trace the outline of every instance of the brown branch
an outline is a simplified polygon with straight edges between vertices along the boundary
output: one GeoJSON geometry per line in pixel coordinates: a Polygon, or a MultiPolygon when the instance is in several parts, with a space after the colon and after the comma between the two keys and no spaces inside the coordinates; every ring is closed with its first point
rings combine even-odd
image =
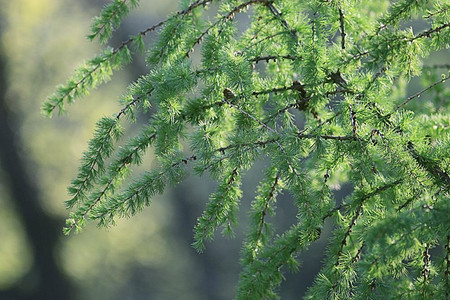
{"type": "Polygon", "coordinates": [[[401,205],[397,208],[397,212],[408,206],[410,203],[416,199],[417,199],[417,196],[415,195],[409,198],[401,205]]]}
{"type": "Polygon", "coordinates": [[[433,29],[429,29],[429,30],[423,32],[409,40],[409,42],[411,42],[415,40],[420,38],[427,37],[427,38],[431,37],[431,34],[436,32],[438,33],[443,29],[450,26],[450,23],[446,23],[442,25],[433,29]]]}
{"type": "Polygon", "coordinates": [[[363,206],[363,202],[362,200],[358,207],[356,212],[351,221],[348,227],[340,244],[340,248],[336,255],[336,259],[335,266],[338,266],[339,264],[339,258],[342,253],[343,249],[343,248],[347,243],[346,239],[350,234],[352,232],[353,228],[356,224],[356,222],[358,218],[362,213],[363,206]]]}
{"type": "MultiPolygon", "coordinates": [[[[200,6],[205,6],[209,3],[215,1],[213,0],[204,0],[202,1],[198,0],[189,6],[189,7],[182,11],[178,12],[172,17],[169,18],[162,22],[164,22],[164,23],[173,18],[177,17],[181,15],[181,19],[179,23],[173,28],[172,33],[173,35],[177,30],[178,28],[181,24],[185,16],[189,13],[194,9],[200,6]]],[[[160,60],[161,59],[163,55],[165,50],[168,46],[168,41],[161,49],[159,56],[160,60]]]]}
{"type": "MultiPolygon", "coordinates": [[[[278,132],[274,129],[270,127],[266,124],[251,114],[243,110],[239,107],[230,102],[225,99],[223,101],[232,107],[236,109],[245,115],[246,115],[257,122],[258,123],[264,128],[276,134],[278,134],[278,132]]],[[[274,141],[281,150],[285,156],[287,162],[291,169],[291,170],[295,176],[299,177],[299,175],[293,165],[289,156],[284,148],[278,140],[279,139],[274,139],[274,141]]]]}
{"type": "Polygon", "coordinates": [[[242,10],[253,4],[260,3],[265,3],[266,0],[250,0],[248,1],[243,3],[235,7],[216,21],[216,22],[212,24],[202,32],[194,42],[188,51],[186,51],[185,56],[189,58],[189,53],[191,52],[195,45],[199,44],[203,39],[209,32],[212,29],[220,24],[220,23],[229,21],[233,19],[236,13],[238,13],[242,10]]]}
{"type": "Polygon", "coordinates": [[[340,30],[341,34],[341,48],[344,49],[345,49],[345,38],[347,34],[346,34],[345,30],[345,26],[344,15],[342,10],[339,6],[338,12],[339,11],[340,30]]]}
{"type": "Polygon", "coordinates": [[[280,171],[278,171],[275,178],[274,182],[271,187],[270,190],[269,195],[266,200],[264,208],[261,214],[261,219],[260,219],[258,231],[256,240],[259,241],[261,237],[264,225],[264,220],[267,213],[265,212],[268,210],[270,202],[275,196],[276,187],[278,184],[280,177],[280,171]]]}
{"type": "Polygon", "coordinates": [[[282,92],[294,89],[291,87],[293,86],[286,86],[282,87],[274,88],[271,89],[259,91],[253,92],[252,95],[257,96],[265,94],[276,93],[282,92]]]}
{"type": "Polygon", "coordinates": [[[450,189],[450,177],[445,171],[440,168],[439,164],[432,160],[427,158],[424,156],[419,154],[417,150],[415,149],[414,145],[410,140],[407,145],[407,150],[416,161],[419,165],[432,175],[436,180],[439,185],[439,181],[442,181],[445,186],[449,189],[450,189]]]}
{"type": "Polygon", "coordinates": [[[266,5],[274,16],[279,19],[285,29],[287,29],[291,34],[295,40],[298,40],[297,32],[293,29],[291,27],[287,21],[283,18],[281,12],[276,9],[271,1],[267,1],[266,4],[266,5]]]}
{"type": "Polygon", "coordinates": [[[446,296],[446,300],[450,298],[450,285],[449,281],[450,271],[450,234],[448,235],[447,236],[447,244],[445,245],[446,255],[445,259],[446,265],[445,272],[444,270],[446,293],[445,291],[446,296]]]}
{"type": "Polygon", "coordinates": [[[425,248],[423,252],[423,264],[421,274],[423,275],[424,285],[428,278],[428,277],[430,273],[430,256],[429,252],[430,246],[429,244],[425,243],[425,248]]]}
{"type": "Polygon", "coordinates": [[[301,56],[283,55],[267,55],[269,56],[264,56],[256,57],[250,60],[251,61],[257,63],[261,61],[266,61],[267,64],[270,60],[271,60],[275,61],[281,59],[293,60],[294,61],[302,58],[301,56]]]}
{"type": "MultiPolygon", "coordinates": [[[[424,37],[429,38],[434,33],[439,32],[443,29],[450,26],[450,23],[446,23],[442,25],[433,29],[433,28],[423,32],[409,39],[406,39],[407,42],[412,42],[416,40],[424,37]]],[[[346,60],[345,63],[349,62],[349,61],[361,58],[363,56],[370,55],[370,51],[369,50],[365,50],[365,51],[359,53],[346,60]]],[[[378,34],[378,33],[379,32],[375,33],[378,34]]],[[[398,40],[398,38],[395,39],[398,40]]]]}
{"type": "Polygon", "coordinates": [[[361,246],[358,250],[355,256],[353,257],[352,262],[353,263],[355,263],[359,261],[360,260],[362,251],[365,246],[365,242],[364,240],[361,246]]]}
{"type": "Polygon", "coordinates": [[[351,141],[358,140],[353,136],[342,136],[324,135],[305,134],[298,134],[297,137],[299,137],[301,139],[306,138],[306,139],[310,138],[314,139],[315,138],[321,138],[327,140],[332,140],[347,141],[351,141]]]}
{"type": "Polygon", "coordinates": [[[255,43],[251,44],[245,48],[240,52],[239,53],[241,54],[248,50],[249,49],[265,41],[266,40],[273,38],[279,35],[289,33],[289,31],[283,31],[267,36],[266,36],[260,40],[256,41],[255,43]]]}
{"type": "Polygon", "coordinates": [[[428,15],[424,16],[424,19],[427,19],[433,17],[435,15],[439,14],[443,12],[446,12],[449,8],[449,6],[447,6],[437,11],[431,13],[431,11],[428,15]]]}
{"type": "Polygon", "coordinates": [[[434,83],[424,89],[413,95],[409,97],[395,108],[393,108],[395,109],[383,117],[387,118],[390,117],[392,114],[398,110],[403,107],[412,100],[421,96],[422,94],[435,86],[444,82],[450,78],[450,75],[447,75],[447,76],[441,79],[441,80],[434,83]]]}
{"type": "MultiPolygon", "coordinates": [[[[342,253],[344,247],[347,243],[346,240],[351,233],[355,225],[358,218],[362,213],[363,207],[364,202],[368,199],[386,190],[399,184],[404,180],[398,178],[397,180],[377,188],[375,190],[364,196],[359,200],[359,204],[357,210],[350,223],[348,227],[340,244],[340,248],[336,255],[336,261],[335,266],[339,265],[339,258],[342,253]]],[[[339,206],[326,214],[324,217],[325,218],[332,215],[332,214],[343,206],[339,206]]]]}
{"type": "MultiPolygon", "coordinates": [[[[252,149],[250,147],[257,146],[258,147],[263,147],[263,148],[268,144],[272,143],[276,143],[281,138],[273,138],[275,139],[271,139],[263,141],[257,141],[252,143],[234,144],[219,148],[213,151],[214,152],[219,152],[224,153],[229,150],[232,149],[242,147],[249,147],[248,149],[252,149]]],[[[297,136],[300,139],[315,139],[319,138],[327,140],[352,141],[356,139],[352,136],[342,136],[326,135],[322,135],[306,134],[298,133],[297,136]]]]}

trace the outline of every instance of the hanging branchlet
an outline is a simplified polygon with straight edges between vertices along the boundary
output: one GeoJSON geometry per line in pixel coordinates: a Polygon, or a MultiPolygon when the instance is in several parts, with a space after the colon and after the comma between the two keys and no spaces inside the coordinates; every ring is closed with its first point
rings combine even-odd
{"type": "MultiPolygon", "coordinates": [[[[113,225],[116,217],[130,217],[141,211],[145,207],[150,205],[151,199],[157,194],[161,194],[164,190],[166,185],[178,183],[184,177],[186,164],[187,162],[196,160],[196,156],[193,155],[187,158],[179,158],[174,162],[167,160],[167,165],[162,166],[160,170],[156,170],[148,172],[130,185],[120,194],[118,194],[94,208],[93,206],[89,207],[79,219],[80,221],[86,217],[92,220],[98,220],[100,226],[108,226],[113,225]]],[[[74,225],[71,225],[68,229],[72,229],[74,225]]]]}
{"type": "Polygon", "coordinates": [[[128,14],[130,10],[138,5],[139,1],[137,0],[115,0],[110,3],[103,8],[101,12],[100,16],[94,18],[91,27],[91,34],[87,37],[91,41],[98,37],[100,42],[105,43],[111,36],[113,32],[119,27],[122,20],[128,14]]]}
{"type": "Polygon", "coordinates": [[[73,180],[68,192],[72,195],[72,199],[66,201],[66,206],[71,209],[75,204],[79,205],[83,203],[86,198],[85,191],[91,187],[95,178],[104,173],[104,160],[112,154],[113,146],[113,142],[119,138],[122,133],[121,129],[115,119],[105,117],[98,122],[96,133],[94,137],[89,144],[89,149],[85,152],[82,164],[79,174],[76,179],[73,180]]]}
{"type": "Polygon", "coordinates": [[[199,218],[194,230],[194,240],[193,247],[199,252],[203,251],[205,247],[204,242],[212,239],[214,233],[219,226],[226,225],[225,229],[228,234],[232,234],[232,225],[234,225],[236,221],[236,217],[235,215],[239,199],[241,196],[241,192],[239,188],[240,180],[239,170],[236,167],[224,176],[223,180],[216,193],[212,195],[203,215],[199,218]]]}
{"type": "Polygon", "coordinates": [[[280,182],[280,173],[276,168],[272,168],[267,171],[267,176],[263,182],[260,185],[258,189],[258,195],[252,203],[251,214],[250,219],[253,224],[252,229],[247,236],[247,240],[244,244],[243,249],[243,264],[247,265],[258,257],[262,248],[267,244],[269,239],[272,235],[271,225],[266,221],[267,217],[275,215],[274,205],[278,192],[283,186],[282,182],[280,182]]]}
{"type": "Polygon", "coordinates": [[[78,98],[87,95],[91,89],[95,88],[100,84],[109,81],[112,74],[112,71],[131,61],[131,54],[128,46],[124,44],[115,49],[108,48],[101,54],[92,59],[87,61],[85,65],[77,69],[75,75],[69,79],[67,83],[58,87],[55,93],[48,97],[47,101],[44,102],[41,109],[42,113],[48,116],[52,116],[53,110],[58,109],[60,113],[64,112],[65,102],[69,104],[73,103],[78,98]]]}

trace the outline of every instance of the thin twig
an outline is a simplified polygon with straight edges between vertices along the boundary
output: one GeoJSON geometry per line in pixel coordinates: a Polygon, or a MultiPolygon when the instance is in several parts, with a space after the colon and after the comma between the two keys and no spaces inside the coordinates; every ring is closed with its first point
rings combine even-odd
{"type": "Polygon", "coordinates": [[[203,39],[210,31],[212,29],[219,25],[220,23],[229,21],[233,19],[236,14],[237,13],[244,9],[253,4],[260,3],[265,3],[265,0],[250,0],[248,1],[243,3],[235,7],[226,14],[221,16],[217,21],[212,24],[201,33],[197,38],[189,49],[185,54],[186,57],[189,57],[189,54],[192,50],[194,46],[200,43],[203,39]]]}
{"type": "Polygon", "coordinates": [[[265,222],[265,217],[269,208],[269,205],[273,198],[275,200],[275,196],[276,188],[279,182],[280,176],[280,171],[278,170],[274,181],[270,189],[269,195],[266,200],[265,198],[265,203],[263,211],[262,211],[256,238],[257,243],[255,248],[258,247],[259,242],[261,238],[265,222]]]}
{"type": "Polygon", "coordinates": [[[277,10],[274,6],[272,2],[267,1],[266,4],[266,5],[274,16],[278,18],[282,24],[291,34],[295,40],[298,40],[297,32],[293,29],[291,27],[287,21],[283,18],[281,12],[277,10]]]}
{"type": "Polygon", "coordinates": [[[442,25],[433,29],[430,29],[421,33],[409,40],[409,42],[411,42],[415,40],[420,38],[425,37],[429,38],[430,37],[432,33],[439,32],[443,29],[450,26],[450,23],[446,23],[442,25]]]}
{"type": "MultiPolygon", "coordinates": [[[[353,228],[356,224],[356,222],[358,218],[362,213],[363,207],[364,202],[368,199],[386,190],[399,184],[403,181],[402,179],[398,179],[395,181],[379,187],[375,189],[375,190],[364,196],[359,200],[360,202],[358,206],[357,210],[350,223],[348,227],[340,244],[340,248],[336,256],[336,261],[335,265],[336,267],[339,263],[339,257],[343,251],[343,247],[347,244],[346,238],[351,234],[353,228]]],[[[330,211],[326,216],[332,215],[335,211],[341,208],[341,207],[336,208],[338,209],[333,209],[333,210],[330,214],[330,211]]]]}
{"type": "Polygon", "coordinates": [[[435,12],[429,13],[428,15],[424,16],[424,19],[426,19],[430,18],[435,15],[439,14],[443,12],[446,12],[449,8],[449,6],[447,6],[435,12]]]}
{"type": "Polygon", "coordinates": [[[383,117],[388,117],[392,115],[395,112],[404,106],[412,100],[416,98],[421,96],[422,94],[435,86],[444,82],[450,78],[450,75],[447,75],[447,76],[429,86],[415,94],[407,98],[405,101],[398,105],[397,106],[395,109],[383,117]]]}
{"type": "Polygon", "coordinates": [[[108,22],[104,22],[97,30],[97,33],[93,38],[98,35],[101,35],[101,33],[100,33],[105,27],[107,23],[111,23],[111,20],[117,15],[119,11],[122,7],[127,1],[128,0],[123,0],[118,7],[110,16],[107,21],[108,22]]]}
{"type": "Polygon", "coordinates": [[[298,56],[286,55],[267,55],[269,56],[264,56],[256,57],[250,60],[250,61],[258,63],[258,62],[263,61],[270,62],[268,61],[273,60],[275,61],[280,59],[297,60],[301,59],[303,57],[298,56]]]}
{"type": "Polygon", "coordinates": [[[339,11],[340,28],[341,34],[341,48],[344,49],[345,49],[345,38],[347,34],[346,34],[345,30],[345,26],[344,15],[342,10],[339,6],[338,12],[339,11]]]}

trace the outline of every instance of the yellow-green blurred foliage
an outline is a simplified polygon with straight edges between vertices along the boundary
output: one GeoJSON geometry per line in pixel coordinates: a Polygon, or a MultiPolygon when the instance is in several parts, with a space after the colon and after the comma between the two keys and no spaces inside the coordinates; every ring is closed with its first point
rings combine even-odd
{"type": "MultiPolygon", "coordinates": [[[[24,0],[0,1],[2,22],[1,49],[7,56],[8,95],[9,103],[17,118],[16,122],[23,147],[21,155],[28,163],[30,172],[40,189],[42,204],[50,214],[62,218],[66,217],[68,213],[64,208],[63,201],[68,199],[66,188],[76,174],[80,158],[92,134],[95,123],[101,116],[114,114],[119,110],[118,97],[135,76],[124,70],[115,74],[113,81],[103,86],[69,108],[70,114],[46,120],[40,113],[40,106],[45,97],[51,93],[57,84],[64,82],[76,67],[99,51],[97,43],[91,43],[85,37],[89,32],[90,19],[100,11],[100,7],[94,7],[87,1],[53,0],[24,0]]],[[[160,199],[155,199],[151,207],[132,220],[120,220],[117,226],[109,230],[99,230],[90,225],[82,234],[67,237],[61,236],[60,250],[57,254],[63,268],[82,291],[78,294],[83,299],[111,299],[114,294],[123,289],[133,275],[130,266],[155,270],[163,282],[165,277],[175,279],[179,284],[157,289],[174,298],[183,293],[185,299],[196,299],[187,292],[189,282],[186,277],[181,277],[182,270],[190,267],[187,255],[181,253],[176,241],[162,235],[171,218],[169,204],[162,195],[160,199]]],[[[32,263],[20,220],[15,213],[4,176],[0,176],[0,289],[6,289],[26,273],[32,263]]],[[[169,6],[163,1],[147,1],[124,22],[132,20],[128,26],[140,25],[135,21],[145,17],[146,24],[155,23],[170,11],[175,10],[177,1],[172,1],[169,6]]],[[[132,28],[136,31],[146,28],[132,28]]]]}

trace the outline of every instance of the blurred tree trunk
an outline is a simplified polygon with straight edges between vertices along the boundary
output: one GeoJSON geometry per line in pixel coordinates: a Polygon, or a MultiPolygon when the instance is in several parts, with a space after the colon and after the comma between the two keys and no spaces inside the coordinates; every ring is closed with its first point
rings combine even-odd
{"type": "MultiPolygon", "coordinates": [[[[39,199],[39,190],[37,186],[37,180],[28,172],[25,160],[20,154],[20,140],[17,128],[18,119],[8,106],[7,95],[7,75],[5,55],[0,48],[0,166],[5,173],[6,181],[6,187],[10,193],[14,208],[23,225],[33,260],[33,264],[28,274],[10,290],[0,291],[0,299],[72,299],[73,295],[68,279],[58,265],[55,254],[58,241],[62,234],[62,220],[57,220],[46,212],[40,204],[39,199]]],[[[2,30],[0,26],[0,39],[2,36],[2,30]]]]}

